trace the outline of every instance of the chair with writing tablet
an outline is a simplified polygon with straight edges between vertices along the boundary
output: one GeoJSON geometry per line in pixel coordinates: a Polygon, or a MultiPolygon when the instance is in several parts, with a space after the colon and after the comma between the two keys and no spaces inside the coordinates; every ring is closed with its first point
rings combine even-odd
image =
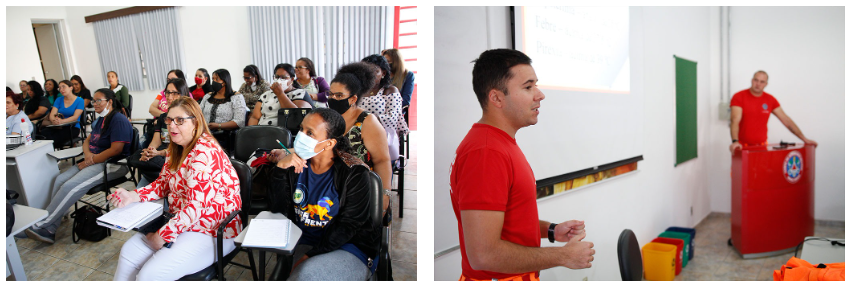
{"type": "Polygon", "coordinates": [[[248,166],[244,163],[235,159],[230,159],[240,181],[240,193],[242,205],[240,209],[235,210],[228,215],[220,225],[217,230],[217,253],[216,251],[217,261],[210,266],[193,274],[186,275],[178,280],[181,281],[210,281],[214,279],[221,281],[225,281],[224,272],[224,267],[228,264],[239,266],[250,270],[254,281],[258,280],[253,254],[248,248],[238,247],[228,254],[223,256],[223,245],[224,229],[228,222],[232,221],[239,213],[244,229],[248,226],[248,211],[251,205],[251,172],[248,166]],[[248,253],[249,267],[232,261],[240,251],[248,253]]]}

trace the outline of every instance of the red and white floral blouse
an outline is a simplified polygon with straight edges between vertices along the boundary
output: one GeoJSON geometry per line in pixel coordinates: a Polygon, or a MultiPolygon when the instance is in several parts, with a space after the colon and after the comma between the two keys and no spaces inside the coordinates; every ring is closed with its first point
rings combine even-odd
{"type": "MultiPolygon", "coordinates": [[[[158,178],[148,186],[136,190],[143,202],[159,199],[168,194],[169,212],[176,215],[157,232],[166,242],[174,242],[179,234],[189,231],[203,233],[216,238],[216,230],[222,221],[233,211],[242,207],[240,193],[240,181],[228,157],[210,135],[204,134],[198,141],[181,164],[177,171],[171,171],[166,163],[158,178]]],[[[242,227],[239,214],[229,223],[224,230],[225,239],[235,238],[241,231],[242,227]]]]}

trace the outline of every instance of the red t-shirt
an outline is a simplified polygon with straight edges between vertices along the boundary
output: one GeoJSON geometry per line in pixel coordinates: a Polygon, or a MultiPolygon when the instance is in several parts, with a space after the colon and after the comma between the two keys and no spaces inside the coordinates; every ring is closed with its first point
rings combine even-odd
{"type": "Polygon", "coordinates": [[[484,210],[501,211],[505,212],[501,239],[525,246],[540,247],[541,239],[536,199],[536,184],[533,172],[524,155],[514,139],[503,131],[492,126],[476,123],[471,129],[458,147],[450,172],[451,198],[454,212],[458,221],[458,227],[462,257],[462,275],[468,278],[482,280],[498,279],[520,275],[476,270],[472,269],[466,255],[464,235],[460,214],[460,210],[484,210]]]}
{"type": "Polygon", "coordinates": [[[737,106],[742,108],[742,117],[739,126],[739,130],[738,139],[742,144],[753,145],[761,144],[767,142],[767,123],[772,111],[776,108],[780,106],[777,100],[770,94],[763,92],[761,96],[757,97],[752,94],[748,88],[734,94],[731,100],[730,107],[737,106]]]}

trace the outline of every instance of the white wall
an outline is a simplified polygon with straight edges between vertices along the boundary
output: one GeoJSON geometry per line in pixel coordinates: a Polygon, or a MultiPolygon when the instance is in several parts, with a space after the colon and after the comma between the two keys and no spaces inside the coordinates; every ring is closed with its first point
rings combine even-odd
{"type": "MultiPolygon", "coordinates": [[[[542,272],[542,280],[620,280],[615,251],[617,238],[624,228],[632,229],[642,244],[648,242],[669,226],[693,226],[710,213],[709,186],[707,172],[709,156],[710,110],[710,55],[715,50],[710,47],[709,33],[718,27],[710,25],[710,7],[632,7],[630,11],[633,94],[644,96],[644,121],[644,161],[639,162],[639,172],[538,201],[540,219],[554,221],[585,219],[588,235],[585,240],[594,242],[597,253],[593,268],[576,271],[558,267],[542,272]],[[698,158],[674,167],[674,54],[698,62],[698,158]],[[694,215],[690,214],[690,207],[694,207],[694,215]]],[[[511,36],[504,21],[507,17],[507,8],[491,9],[503,11],[487,13],[487,8],[435,7],[435,65],[446,72],[437,74],[436,82],[443,83],[435,87],[436,130],[440,131],[440,138],[435,140],[435,206],[449,206],[449,166],[457,146],[470,127],[481,115],[471,85],[472,60],[487,48],[510,47],[510,42],[500,40],[511,36]]],[[[454,215],[435,212],[435,240],[435,252],[440,252],[447,242],[457,243],[457,227],[454,215]]],[[[435,280],[456,280],[460,274],[460,251],[456,251],[435,260],[435,280]]],[[[542,246],[553,246],[546,241],[542,246]]]]}
{"type": "Polygon", "coordinates": [[[34,79],[42,84],[45,80],[39,58],[38,49],[32,27],[32,23],[33,19],[49,20],[58,20],[65,19],[66,15],[64,7],[6,7],[6,86],[10,87],[16,93],[20,93],[19,83],[22,79],[29,81],[34,79]]]}
{"type": "MultiPolygon", "coordinates": [[[[731,94],[749,88],[752,75],[756,70],[766,70],[770,77],[766,91],[776,97],[784,111],[793,119],[807,137],[814,139],[819,143],[816,153],[815,213],[817,219],[845,221],[845,83],[845,20],[843,7],[731,7],[731,94]]],[[[710,168],[711,206],[713,211],[730,212],[730,159],[727,147],[730,142],[728,122],[712,119],[712,135],[710,168]]],[[[772,116],[769,122],[768,142],[790,141],[802,142],[787,130],[777,118],[772,116]]],[[[712,113],[717,114],[718,97],[712,97],[712,113]]]]}

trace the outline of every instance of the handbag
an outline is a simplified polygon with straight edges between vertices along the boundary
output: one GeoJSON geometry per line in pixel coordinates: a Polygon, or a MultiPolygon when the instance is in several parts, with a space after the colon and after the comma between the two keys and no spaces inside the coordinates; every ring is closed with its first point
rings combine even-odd
{"type": "Polygon", "coordinates": [[[75,244],[81,239],[94,242],[99,242],[108,236],[108,228],[97,225],[97,218],[103,215],[100,209],[87,205],[83,206],[85,207],[75,210],[70,216],[74,219],[72,227],[72,239],[75,244]]]}

